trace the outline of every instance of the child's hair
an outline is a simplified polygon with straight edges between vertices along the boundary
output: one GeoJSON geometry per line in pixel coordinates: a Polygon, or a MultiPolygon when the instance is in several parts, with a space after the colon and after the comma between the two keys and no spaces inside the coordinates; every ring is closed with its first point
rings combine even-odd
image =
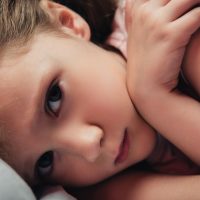
{"type": "Polygon", "coordinates": [[[40,0],[3,0],[1,1],[0,2],[0,43],[1,49],[2,51],[4,46],[5,47],[16,44],[25,44],[33,35],[37,28],[40,28],[44,30],[48,28],[53,27],[52,24],[49,19],[48,15],[41,9],[40,4],[40,0]]]}
{"type": "MultiPolygon", "coordinates": [[[[44,32],[57,32],[56,24],[52,21],[47,13],[42,9],[41,4],[41,0],[1,0],[0,3],[0,57],[2,52],[6,49],[14,48],[18,51],[19,48],[24,46],[31,40],[35,33],[44,32]]],[[[97,44],[104,43],[106,39],[112,30],[112,23],[114,12],[116,8],[116,4],[114,0],[65,0],[61,1],[57,0],[57,2],[61,3],[67,6],[77,12],[86,19],[91,29],[91,40],[97,44]]],[[[9,163],[6,157],[7,157],[6,144],[8,143],[7,138],[8,133],[7,128],[0,124],[0,157],[4,159],[9,163]]]]}

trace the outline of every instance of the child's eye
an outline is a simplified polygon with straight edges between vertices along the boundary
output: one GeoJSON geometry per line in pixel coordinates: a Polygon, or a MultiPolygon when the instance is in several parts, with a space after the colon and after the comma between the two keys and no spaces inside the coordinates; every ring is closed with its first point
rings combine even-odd
{"type": "Polygon", "coordinates": [[[59,112],[61,104],[62,98],[62,92],[58,84],[57,83],[50,87],[50,88],[47,93],[45,107],[47,111],[57,116],[59,112]]]}
{"type": "Polygon", "coordinates": [[[37,173],[39,176],[40,177],[45,177],[49,175],[50,175],[51,171],[52,173],[54,159],[54,155],[53,151],[49,151],[45,153],[39,158],[38,162],[37,160],[37,165],[36,167],[37,173]]]}

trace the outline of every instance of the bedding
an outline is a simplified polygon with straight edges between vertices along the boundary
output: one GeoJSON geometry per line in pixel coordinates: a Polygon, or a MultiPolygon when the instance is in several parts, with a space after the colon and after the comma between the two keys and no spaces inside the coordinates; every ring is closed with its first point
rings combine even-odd
{"type": "Polygon", "coordinates": [[[0,199],[3,200],[36,200],[35,196],[34,195],[31,190],[22,178],[7,164],[2,160],[0,158],[0,199]]]}
{"type": "MultiPolygon", "coordinates": [[[[6,163],[1,159],[0,160],[0,199],[3,200],[36,200],[36,198],[33,193],[31,189],[23,179],[6,163]]],[[[77,200],[65,192],[63,191],[56,191],[52,193],[49,193],[40,199],[41,200],[77,200]]]]}

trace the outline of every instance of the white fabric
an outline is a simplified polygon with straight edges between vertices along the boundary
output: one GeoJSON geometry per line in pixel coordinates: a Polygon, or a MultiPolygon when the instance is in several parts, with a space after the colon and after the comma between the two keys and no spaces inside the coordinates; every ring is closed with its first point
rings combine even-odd
{"type": "Polygon", "coordinates": [[[58,191],[48,194],[39,200],[76,200],[76,199],[67,193],[63,191],[58,191]]]}
{"type": "Polygon", "coordinates": [[[7,164],[2,160],[0,158],[0,199],[3,200],[36,200],[36,199],[30,188],[20,176],[7,164]]]}

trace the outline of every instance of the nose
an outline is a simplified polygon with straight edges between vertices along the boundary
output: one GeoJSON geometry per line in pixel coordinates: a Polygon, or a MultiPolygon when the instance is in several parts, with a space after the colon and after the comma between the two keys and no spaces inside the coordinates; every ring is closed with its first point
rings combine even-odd
{"type": "Polygon", "coordinates": [[[70,133],[65,132],[64,135],[60,141],[63,145],[63,149],[67,150],[67,152],[73,155],[80,156],[89,162],[93,162],[98,158],[101,153],[103,136],[104,136],[103,129],[97,126],[92,125],[88,125],[80,128],[77,127],[73,129],[73,131],[68,132],[70,133]]]}

